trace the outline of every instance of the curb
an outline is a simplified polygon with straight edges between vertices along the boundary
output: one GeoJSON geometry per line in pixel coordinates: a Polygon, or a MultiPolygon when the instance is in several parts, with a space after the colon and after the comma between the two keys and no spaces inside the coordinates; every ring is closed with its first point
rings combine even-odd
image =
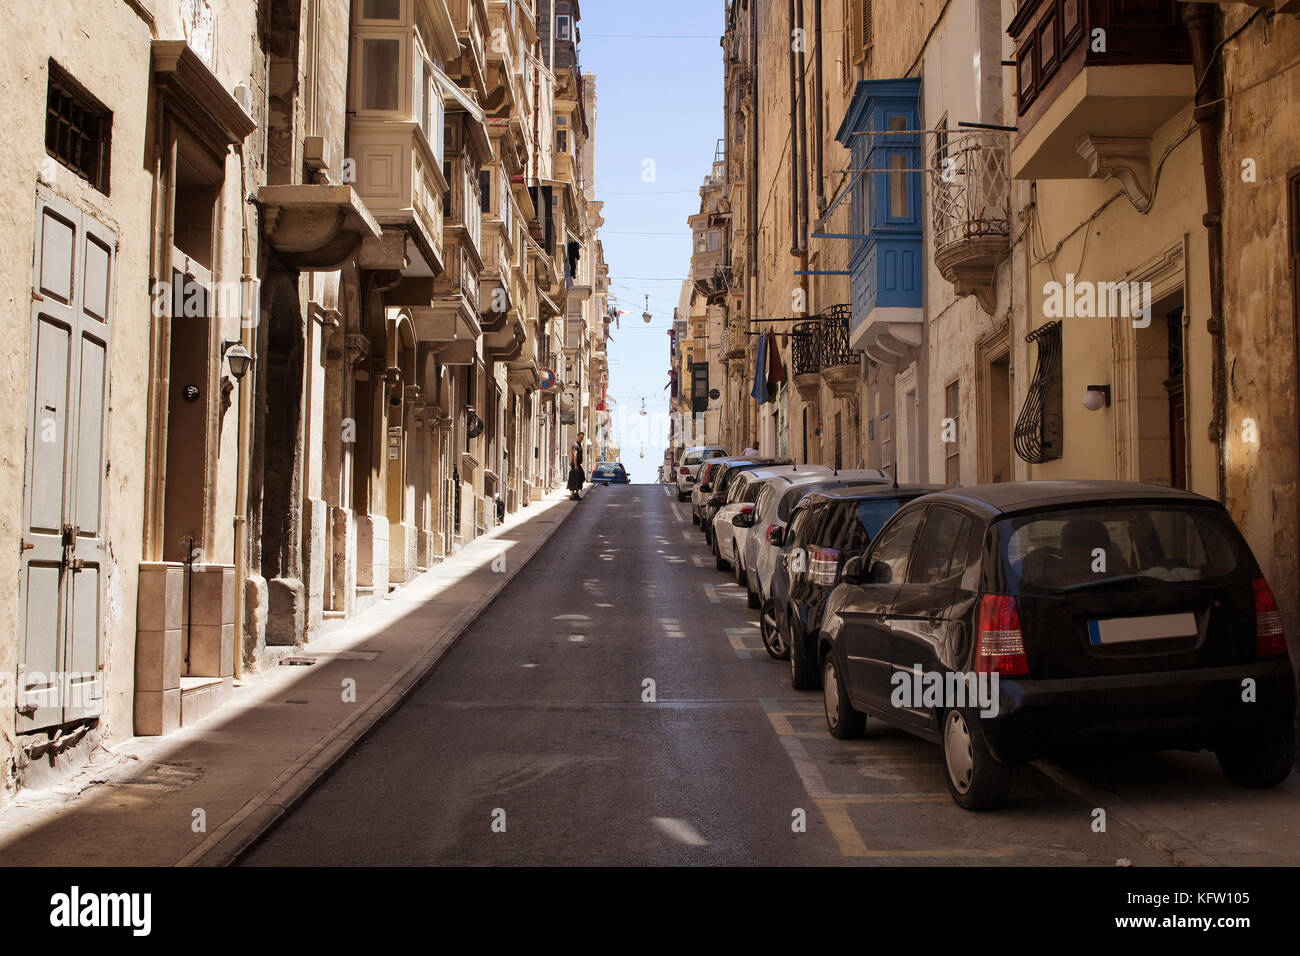
{"type": "Polygon", "coordinates": [[[1148,814],[1114,793],[1086,783],[1073,774],[1049,760],[1033,760],[1030,765],[1059,786],[1095,807],[1106,809],[1108,820],[1115,820],[1144,845],[1163,855],[1175,866],[1219,867],[1223,863],[1203,852],[1175,831],[1162,824],[1148,814]]]}
{"type": "Polygon", "coordinates": [[[308,749],[202,842],[173,865],[219,867],[232,865],[310,794],[348,754],[416,691],[441,661],[496,600],[567,521],[574,510],[563,509],[564,515],[546,530],[502,578],[498,587],[486,598],[463,609],[442,632],[426,645],[424,651],[389,680],[371,701],[308,749]]]}

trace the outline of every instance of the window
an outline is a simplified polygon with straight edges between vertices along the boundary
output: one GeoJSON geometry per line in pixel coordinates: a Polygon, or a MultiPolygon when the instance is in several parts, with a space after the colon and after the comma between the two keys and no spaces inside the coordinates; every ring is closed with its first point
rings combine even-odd
{"type": "Polygon", "coordinates": [[[707,251],[707,240],[703,231],[696,231],[696,244],[695,251],[698,253],[703,253],[707,251]]]}
{"type": "Polygon", "coordinates": [[[909,574],[909,583],[954,587],[958,586],[969,562],[969,536],[973,523],[972,519],[947,508],[935,507],[931,509],[917,549],[917,555],[909,574]]]}
{"type": "Polygon", "coordinates": [[[959,464],[960,460],[959,425],[959,381],[953,381],[945,387],[945,418],[942,436],[945,443],[945,479],[948,484],[958,483],[960,476],[959,464]]]}
{"type": "Polygon", "coordinates": [[[491,179],[491,170],[484,169],[479,172],[480,209],[483,214],[491,214],[492,210],[491,179]]]}
{"type": "Polygon", "coordinates": [[[46,152],[106,196],[109,191],[109,166],[112,113],[51,59],[48,63],[49,77],[47,96],[46,137],[46,152]]]}
{"type": "Polygon", "coordinates": [[[560,153],[568,153],[568,141],[567,130],[560,129],[556,131],[556,150],[560,153]]]}
{"type": "Polygon", "coordinates": [[[399,106],[399,66],[401,62],[401,42],[396,39],[365,39],[362,44],[363,84],[362,109],[397,110],[399,106]]]}
{"type": "Polygon", "coordinates": [[[870,572],[868,584],[900,583],[903,579],[909,553],[925,512],[919,507],[890,525],[880,536],[867,563],[870,572]]]}
{"type": "Polygon", "coordinates": [[[871,50],[873,37],[873,0],[848,0],[846,23],[846,52],[849,62],[856,63],[864,60],[871,50]]]}
{"type": "Polygon", "coordinates": [[[571,17],[563,15],[556,18],[556,39],[563,41],[567,41],[571,39],[571,17]]]}
{"type": "Polygon", "coordinates": [[[708,234],[708,252],[714,252],[719,251],[721,247],[721,232],[718,230],[711,230],[708,234]]]}
{"type": "Polygon", "coordinates": [[[1037,344],[1038,350],[1036,370],[1015,428],[1014,443],[1017,454],[1025,461],[1035,464],[1061,458],[1063,454],[1063,403],[1061,365],[1062,357],[1062,322],[1054,319],[1026,335],[1026,341],[1037,344]]]}
{"type": "Polygon", "coordinates": [[[396,20],[401,18],[401,0],[365,0],[362,15],[363,19],[396,20]]]}

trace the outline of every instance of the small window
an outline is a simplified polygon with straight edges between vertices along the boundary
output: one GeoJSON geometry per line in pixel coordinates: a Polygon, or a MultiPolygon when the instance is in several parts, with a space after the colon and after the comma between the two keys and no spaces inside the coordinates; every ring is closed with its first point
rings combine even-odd
{"type": "Polygon", "coordinates": [[[484,169],[479,172],[480,208],[483,214],[490,214],[492,210],[491,170],[484,169]]]}
{"type": "Polygon", "coordinates": [[[867,564],[872,573],[869,583],[876,584],[901,583],[906,568],[908,556],[920,525],[924,512],[918,508],[894,523],[880,535],[867,564]],[[879,573],[876,567],[877,563],[888,569],[887,574],[879,573]]]}
{"type": "Polygon", "coordinates": [[[559,129],[556,133],[556,148],[557,152],[564,153],[568,153],[568,140],[567,131],[563,129],[559,129]]]}
{"type": "Polygon", "coordinates": [[[942,435],[945,445],[945,479],[950,485],[959,482],[960,445],[959,440],[959,381],[953,381],[945,387],[945,420],[943,424],[942,435]]]}
{"type": "Polygon", "coordinates": [[[567,41],[571,39],[571,18],[568,16],[557,16],[556,21],[556,39],[563,41],[567,41]]]}
{"type": "Polygon", "coordinates": [[[51,59],[48,64],[49,74],[46,123],[46,147],[48,154],[107,196],[109,189],[109,168],[112,113],[51,59]]]}
{"type": "Polygon", "coordinates": [[[401,18],[401,0],[365,0],[362,15],[364,19],[375,20],[397,20],[401,18]]]}
{"type": "Polygon", "coordinates": [[[968,538],[973,523],[971,519],[947,508],[934,507],[931,511],[917,550],[917,555],[909,574],[909,583],[956,587],[967,566],[969,553],[968,538]]]}

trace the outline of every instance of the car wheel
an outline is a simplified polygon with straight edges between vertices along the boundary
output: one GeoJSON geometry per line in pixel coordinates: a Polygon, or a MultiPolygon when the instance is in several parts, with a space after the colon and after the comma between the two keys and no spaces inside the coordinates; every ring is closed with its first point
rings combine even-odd
{"type": "Polygon", "coordinates": [[[828,653],[824,664],[822,677],[825,712],[828,729],[832,736],[838,739],[852,739],[862,736],[865,729],[866,715],[852,707],[844,684],[837,669],[833,653],[828,653]]]}
{"type": "Polygon", "coordinates": [[[733,541],[733,555],[731,561],[731,565],[734,571],[738,586],[743,587],[747,587],[747,583],[746,574],[741,563],[738,547],[733,541]]]}
{"type": "Polygon", "coordinates": [[[715,568],[720,571],[725,571],[729,569],[729,562],[722,556],[717,539],[713,538],[712,548],[715,558],[715,568]]]}
{"type": "Polygon", "coordinates": [[[797,690],[815,690],[818,686],[819,676],[815,659],[808,654],[805,648],[806,641],[794,633],[792,626],[788,644],[792,687],[797,690]]]}
{"type": "Polygon", "coordinates": [[[679,491],[677,495],[678,502],[684,502],[688,499],[688,495],[684,494],[679,491]]]}
{"type": "Polygon", "coordinates": [[[996,760],[988,750],[978,719],[972,724],[959,709],[952,709],[944,715],[942,742],[948,787],[953,800],[964,809],[976,811],[997,809],[1005,803],[1009,794],[1013,766],[996,760]]]}
{"type": "Polygon", "coordinates": [[[1261,739],[1252,738],[1239,738],[1219,748],[1216,753],[1220,766],[1229,779],[1237,785],[1250,788],[1268,788],[1278,785],[1290,775],[1295,759],[1296,738],[1294,725],[1288,722],[1286,727],[1261,739]]]}
{"type": "Polygon", "coordinates": [[[698,514],[692,511],[692,523],[697,526],[700,524],[700,520],[698,514]]]}
{"type": "Polygon", "coordinates": [[[763,605],[760,616],[760,632],[765,649],[772,658],[778,660],[784,660],[788,656],[789,650],[780,631],[774,602],[769,601],[763,605]]]}
{"type": "Polygon", "coordinates": [[[762,605],[762,601],[761,594],[747,588],[747,606],[751,609],[760,609],[762,605]]]}
{"type": "Polygon", "coordinates": [[[704,535],[705,543],[711,545],[713,544],[713,539],[710,527],[701,520],[701,525],[704,535]]]}

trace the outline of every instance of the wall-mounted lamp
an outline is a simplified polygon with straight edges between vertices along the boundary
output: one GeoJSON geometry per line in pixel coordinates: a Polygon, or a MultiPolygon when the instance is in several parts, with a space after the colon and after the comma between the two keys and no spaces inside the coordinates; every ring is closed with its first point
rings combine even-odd
{"type": "Polygon", "coordinates": [[[1097,411],[1103,408],[1111,406],[1111,387],[1107,385],[1089,385],[1083,397],[1083,406],[1090,411],[1097,411]]]}
{"type": "Polygon", "coordinates": [[[253,361],[253,357],[246,349],[239,340],[223,340],[222,347],[222,357],[229,362],[230,373],[237,382],[241,380],[247,372],[253,361]]]}

